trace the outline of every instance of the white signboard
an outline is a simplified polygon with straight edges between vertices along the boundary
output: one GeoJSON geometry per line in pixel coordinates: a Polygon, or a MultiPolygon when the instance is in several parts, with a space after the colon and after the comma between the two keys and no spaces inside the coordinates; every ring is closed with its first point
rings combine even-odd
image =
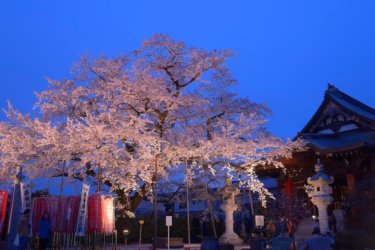
{"type": "Polygon", "coordinates": [[[166,216],[166,225],[167,227],[172,226],[172,216],[166,216]]]}
{"type": "Polygon", "coordinates": [[[29,209],[31,212],[31,205],[32,201],[31,196],[31,184],[29,183],[25,183],[21,182],[20,184],[21,194],[21,203],[22,205],[21,212],[25,210],[25,209],[29,209]]]}
{"type": "Polygon", "coordinates": [[[255,215],[255,226],[259,227],[263,227],[264,225],[264,216],[262,215],[255,215]]]}
{"type": "Polygon", "coordinates": [[[86,228],[87,214],[88,198],[89,192],[89,188],[90,186],[86,184],[83,184],[81,196],[80,204],[77,221],[76,231],[76,235],[79,236],[85,236],[86,228]]]}

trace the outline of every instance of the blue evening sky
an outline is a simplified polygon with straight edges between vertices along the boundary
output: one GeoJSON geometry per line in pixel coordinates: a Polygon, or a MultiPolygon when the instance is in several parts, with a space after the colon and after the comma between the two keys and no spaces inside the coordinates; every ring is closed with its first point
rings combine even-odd
{"type": "Polygon", "coordinates": [[[230,60],[229,65],[240,84],[235,90],[242,96],[247,96],[254,101],[265,103],[273,110],[269,125],[270,130],[277,135],[285,137],[294,137],[314,113],[321,101],[328,82],[332,83],[345,92],[375,108],[375,0],[363,1],[327,0],[304,1],[198,0],[178,0],[66,1],[0,1],[0,108],[5,107],[8,99],[19,109],[24,112],[31,112],[35,99],[33,92],[47,88],[44,78],[62,79],[69,76],[70,69],[83,53],[90,53],[95,56],[102,52],[110,56],[117,55],[137,48],[142,40],[150,37],[155,33],[165,33],[190,45],[210,49],[230,48],[235,52],[235,56],[230,60]]]}

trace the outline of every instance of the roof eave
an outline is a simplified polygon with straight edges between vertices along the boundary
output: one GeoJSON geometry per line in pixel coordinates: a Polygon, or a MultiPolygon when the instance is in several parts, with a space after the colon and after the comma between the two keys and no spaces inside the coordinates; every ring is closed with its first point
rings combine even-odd
{"type": "MultiPolygon", "coordinates": [[[[342,148],[338,148],[334,147],[326,149],[323,149],[318,146],[313,144],[314,143],[308,143],[309,148],[312,149],[317,152],[322,154],[339,153],[356,150],[363,148],[369,145],[365,142],[361,142],[356,144],[355,144],[342,148]]],[[[375,145],[371,145],[374,146],[375,146],[375,145]]]]}

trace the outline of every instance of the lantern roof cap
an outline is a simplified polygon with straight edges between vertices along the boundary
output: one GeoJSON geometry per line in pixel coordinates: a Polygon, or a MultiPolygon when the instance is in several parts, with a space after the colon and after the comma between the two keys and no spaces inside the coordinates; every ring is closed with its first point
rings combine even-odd
{"type": "Polygon", "coordinates": [[[315,165],[314,169],[315,167],[315,172],[319,173],[320,172],[324,172],[324,166],[320,161],[320,159],[318,159],[316,164],[315,165]]]}
{"type": "Polygon", "coordinates": [[[318,181],[320,179],[326,182],[332,182],[333,180],[333,178],[332,177],[327,175],[324,171],[324,166],[320,161],[318,158],[317,162],[314,167],[315,169],[316,174],[311,177],[310,180],[311,181],[318,181]]]}

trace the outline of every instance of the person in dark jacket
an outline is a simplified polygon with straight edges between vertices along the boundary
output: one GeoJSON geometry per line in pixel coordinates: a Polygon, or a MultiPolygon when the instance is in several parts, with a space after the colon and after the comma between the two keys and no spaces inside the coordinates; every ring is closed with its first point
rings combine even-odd
{"type": "Polygon", "coordinates": [[[322,236],[321,233],[319,226],[313,229],[313,235],[307,242],[308,248],[306,249],[311,250],[332,250],[332,245],[334,244],[334,240],[331,238],[322,236]]]}
{"type": "Polygon", "coordinates": [[[19,236],[19,241],[18,250],[23,250],[27,249],[29,239],[30,235],[30,231],[29,214],[30,211],[31,210],[27,209],[21,214],[19,221],[19,223],[17,227],[17,232],[19,236]]]}
{"type": "Polygon", "coordinates": [[[328,218],[329,224],[329,229],[334,233],[336,233],[337,229],[336,231],[336,222],[337,224],[336,218],[332,212],[329,215],[329,220],[328,218]]]}
{"type": "Polygon", "coordinates": [[[51,232],[52,232],[51,229],[50,217],[48,213],[44,213],[44,214],[39,224],[39,242],[40,250],[45,250],[47,247],[49,243],[51,232]]]}

